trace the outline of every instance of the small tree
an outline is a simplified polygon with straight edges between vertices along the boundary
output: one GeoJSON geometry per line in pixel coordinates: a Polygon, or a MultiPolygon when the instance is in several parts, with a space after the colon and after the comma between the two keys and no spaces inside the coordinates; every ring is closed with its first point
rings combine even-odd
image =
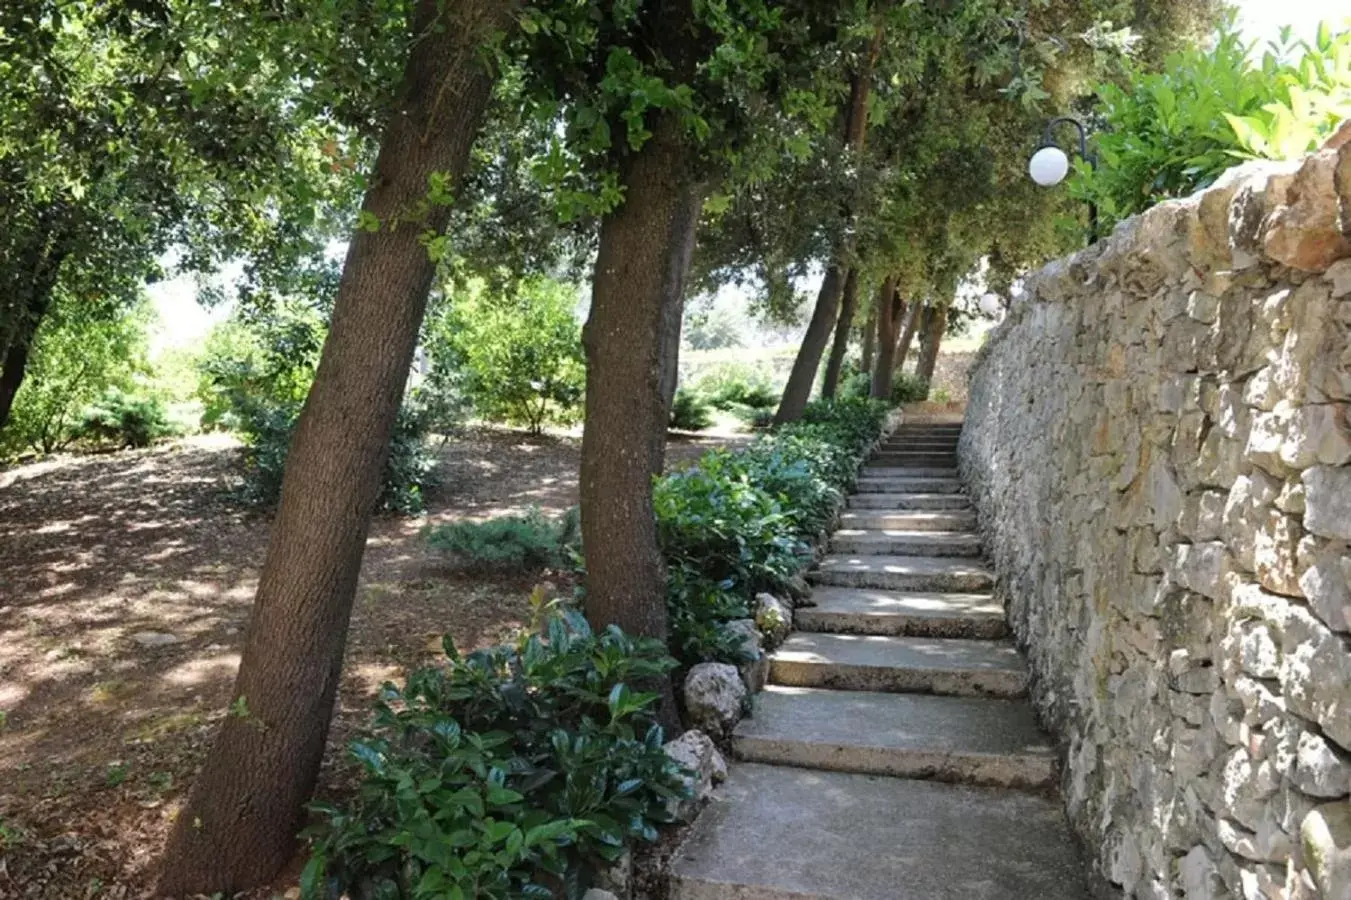
{"type": "Polygon", "coordinates": [[[104,308],[78,303],[60,303],[48,317],[47,327],[39,334],[26,369],[28,376],[17,394],[8,422],[0,430],[0,457],[29,448],[43,454],[63,449],[78,437],[81,412],[111,388],[132,389],[135,373],[147,371],[147,330],[154,312],[144,300],[129,309],[113,307],[104,308]]]}
{"type": "Polygon", "coordinates": [[[531,278],[519,283],[504,296],[489,296],[482,282],[474,281],[468,288],[452,297],[450,311],[438,328],[432,329],[430,352],[435,356],[459,361],[465,371],[464,390],[475,411],[485,419],[527,427],[532,434],[539,434],[546,424],[570,425],[580,419],[585,376],[580,326],[574,312],[578,302],[574,287],[547,278],[531,278]]]}

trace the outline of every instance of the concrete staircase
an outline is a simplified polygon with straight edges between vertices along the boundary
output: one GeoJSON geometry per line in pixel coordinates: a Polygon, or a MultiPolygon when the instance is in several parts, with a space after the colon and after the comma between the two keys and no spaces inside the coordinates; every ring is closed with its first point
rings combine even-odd
{"type": "Polygon", "coordinates": [[[771,658],[769,685],[732,736],[737,763],[672,862],[672,900],[1020,900],[1088,897],[1084,871],[1054,791],[1057,757],[1025,698],[1028,678],[1023,659],[1008,638],[1003,608],[992,598],[993,576],[983,562],[974,518],[955,471],[959,424],[904,425],[879,449],[863,472],[826,557],[812,574],[814,606],[796,611],[797,630],[771,658]]]}

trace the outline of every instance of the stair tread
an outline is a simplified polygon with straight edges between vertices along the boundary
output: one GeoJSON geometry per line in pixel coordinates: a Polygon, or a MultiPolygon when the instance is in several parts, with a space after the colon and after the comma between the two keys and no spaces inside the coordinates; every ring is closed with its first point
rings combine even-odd
{"type": "Polygon", "coordinates": [[[960,617],[978,619],[1004,619],[1004,607],[990,593],[970,592],[894,591],[859,588],[824,586],[814,589],[811,599],[814,605],[803,609],[814,613],[861,615],[884,617],[891,616],[934,617],[960,617]]]}
{"type": "Polygon", "coordinates": [[[853,528],[852,523],[864,518],[871,519],[884,514],[895,529],[917,531],[969,532],[977,521],[973,511],[961,509],[941,509],[937,510],[913,509],[902,507],[889,508],[884,506],[869,507],[866,517],[855,512],[841,513],[839,526],[843,529],[853,528]],[[926,528],[916,528],[915,525],[930,526],[926,528]],[[949,526],[940,529],[934,526],[949,526]]]}
{"type": "Polygon", "coordinates": [[[848,502],[848,508],[855,510],[866,510],[870,514],[900,513],[914,511],[939,511],[972,512],[969,498],[960,493],[890,493],[862,491],[851,495],[848,502]]]}
{"type": "Polygon", "coordinates": [[[834,571],[853,572],[870,572],[925,575],[991,576],[988,568],[982,564],[959,558],[897,555],[831,554],[822,559],[819,565],[819,572],[826,573],[834,571]]]}
{"type": "Polygon", "coordinates": [[[1024,700],[850,691],[770,685],[757,697],[753,717],[742,720],[736,728],[733,739],[808,743],[836,747],[862,747],[886,750],[1011,757],[1030,756],[1055,759],[1055,748],[1038,726],[1031,705],[1024,700]]]}
{"type": "Polygon", "coordinates": [[[995,670],[1022,673],[1026,671],[1025,662],[1012,643],[1006,641],[896,636],[852,635],[796,632],[772,655],[772,659],[793,663],[891,669],[950,671],[995,670]]]}
{"type": "Polygon", "coordinates": [[[747,763],[737,764],[696,823],[672,862],[672,900],[807,900],[1023,900],[1027,898],[1086,898],[1088,894],[1076,846],[1057,801],[1018,791],[747,763]]]}
{"type": "Polygon", "coordinates": [[[955,466],[947,465],[913,464],[907,466],[898,462],[880,464],[872,463],[865,466],[861,473],[862,477],[877,476],[889,478],[933,478],[956,479],[958,475],[955,466]]]}

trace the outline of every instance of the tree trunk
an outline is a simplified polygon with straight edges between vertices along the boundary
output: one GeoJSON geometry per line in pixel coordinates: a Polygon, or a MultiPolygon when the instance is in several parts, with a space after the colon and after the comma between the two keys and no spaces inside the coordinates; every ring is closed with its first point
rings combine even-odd
{"type": "Polygon", "coordinates": [[[318,774],[339,683],[349,618],[370,520],[435,268],[421,237],[444,229],[449,209],[425,204],[430,176],[448,173],[454,186],[462,175],[494,81],[477,54],[485,39],[508,25],[512,4],[506,0],[478,0],[451,5],[443,15],[440,0],[420,0],[411,16],[415,41],[393,117],[387,127],[363,209],[380,221],[378,231],[357,230],[349,247],[328,337],[288,454],[283,488],[229,712],[171,835],[159,888],[161,894],[232,893],[265,884],[293,857],[296,835],[318,774]]]}
{"type": "Polygon", "coordinates": [[[581,525],[586,564],[586,618],[598,629],[614,623],[630,634],[667,639],[665,576],[652,503],[652,478],[662,470],[676,367],[684,293],[703,192],[690,170],[690,152],[673,117],[663,115],[651,138],[624,168],[625,201],[602,221],[590,314],[584,330],[587,376],[581,467],[581,525]]]}
{"type": "Polygon", "coordinates": [[[897,323],[905,307],[896,287],[894,278],[888,276],[879,288],[875,303],[877,310],[877,356],[872,373],[870,396],[876,399],[887,399],[891,397],[893,362],[896,344],[897,323]]]}
{"type": "Polygon", "coordinates": [[[927,384],[931,384],[933,377],[940,345],[946,330],[948,310],[947,304],[943,304],[932,309],[925,319],[924,328],[921,337],[921,352],[917,364],[916,375],[927,384]]]}
{"type": "Polygon", "coordinates": [[[821,395],[826,398],[834,398],[836,393],[857,307],[858,283],[857,268],[850,268],[844,282],[838,318],[835,327],[835,334],[824,377],[821,395]]]}
{"type": "MultiPolygon", "coordinates": [[[[778,424],[795,421],[800,418],[808,402],[822,354],[837,320],[844,279],[840,270],[851,264],[854,248],[852,201],[846,200],[842,205],[843,235],[831,256],[808,328],[795,360],[774,420],[778,424]]],[[[879,21],[863,63],[851,76],[850,99],[844,125],[846,160],[854,165],[860,165],[866,136],[867,108],[873,73],[881,48],[883,28],[879,21]]]]}
{"type": "Polygon", "coordinates": [[[35,337],[36,331],[46,307],[45,303],[36,316],[29,316],[15,329],[15,333],[3,352],[0,368],[0,429],[4,428],[8,421],[16,395],[25,377],[27,364],[35,337]]]}
{"type": "Polygon", "coordinates": [[[904,328],[900,336],[893,366],[893,371],[898,372],[902,370],[920,323],[928,308],[918,302],[913,302],[905,320],[904,328]]]}
{"type": "Polygon", "coordinates": [[[51,235],[45,235],[31,244],[31,253],[21,254],[28,258],[19,265],[32,274],[26,284],[13,290],[3,304],[4,315],[0,320],[0,430],[8,423],[15,399],[26,375],[27,366],[38,331],[50,307],[66,251],[51,235]]]}
{"type": "Polygon", "coordinates": [[[832,263],[826,270],[813,312],[792,368],[774,419],[775,425],[795,421],[800,418],[808,402],[820,359],[829,340],[843,291],[843,282],[838,264],[832,263]]]}
{"type": "Polygon", "coordinates": [[[864,327],[861,354],[860,371],[867,373],[872,373],[876,345],[877,313],[876,304],[873,304],[870,308],[864,327]]]}

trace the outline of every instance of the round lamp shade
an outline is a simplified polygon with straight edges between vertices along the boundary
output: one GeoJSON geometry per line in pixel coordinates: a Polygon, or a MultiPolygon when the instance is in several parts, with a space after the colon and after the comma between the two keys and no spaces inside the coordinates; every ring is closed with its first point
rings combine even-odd
{"type": "Polygon", "coordinates": [[[999,295],[991,292],[982,296],[979,305],[982,312],[988,316],[994,317],[1003,311],[1003,304],[999,295]]]}
{"type": "Polygon", "coordinates": [[[1058,184],[1065,178],[1069,169],[1069,161],[1067,155],[1059,147],[1048,146],[1040,149],[1031,157],[1029,164],[1029,173],[1034,182],[1042,186],[1052,186],[1058,184]]]}

